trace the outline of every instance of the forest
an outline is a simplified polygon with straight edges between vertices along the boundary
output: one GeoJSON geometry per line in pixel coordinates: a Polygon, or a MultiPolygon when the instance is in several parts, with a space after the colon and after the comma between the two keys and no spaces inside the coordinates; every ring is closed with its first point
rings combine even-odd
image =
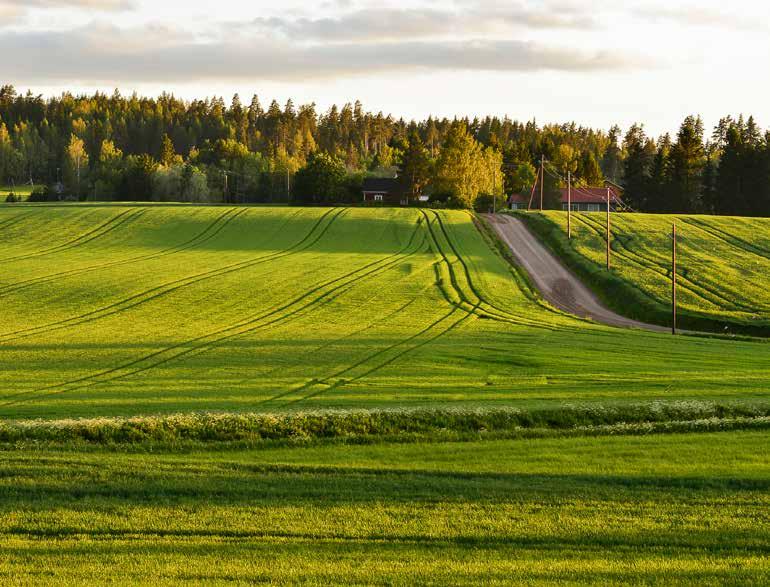
{"type": "Polygon", "coordinates": [[[752,117],[725,116],[709,134],[699,116],[687,116],[674,136],[649,137],[641,123],[632,125],[624,134],[617,125],[605,131],[571,123],[539,125],[535,120],[522,122],[500,117],[410,120],[366,111],[360,101],[319,112],[314,104],[296,105],[290,100],[282,107],[275,99],[265,108],[256,95],[246,106],[236,94],[228,106],[222,97],[185,101],[166,93],[156,98],[121,93],[49,97],[19,92],[11,85],[0,87],[0,186],[8,186],[8,202],[19,199],[13,188],[25,186],[31,200],[170,201],[248,203],[359,203],[362,183],[366,177],[398,177],[403,193],[428,195],[435,206],[486,208],[494,196],[501,204],[506,195],[530,191],[542,157],[557,176],[573,175],[576,185],[596,186],[608,181],[623,187],[626,206],[638,211],[770,216],[770,132],[763,131],[752,117]]]}

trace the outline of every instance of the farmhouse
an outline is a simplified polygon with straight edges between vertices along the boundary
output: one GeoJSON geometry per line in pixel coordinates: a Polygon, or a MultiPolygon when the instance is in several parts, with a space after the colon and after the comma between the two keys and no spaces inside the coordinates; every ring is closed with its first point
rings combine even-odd
{"type": "Polygon", "coordinates": [[[403,191],[398,178],[366,178],[363,183],[363,201],[369,203],[382,203],[397,204],[402,203],[403,195],[403,191]]]}
{"type": "MultiPolygon", "coordinates": [[[[572,211],[591,212],[605,211],[607,203],[607,187],[582,187],[572,189],[571,200],[572,211]]],[[[513,194],[509,200],[511,209],[528,209],[531,194],[526,194],[513,194]]],[[[622,202],[621,195],[619,189],[613,186],[610,190],[612,208],[618,208],[622,202]]],[[[566,211],[568,207],[568,188],[561,188],[561,194],[562,210],[566,211]]],[[[532,209],[538,209],[540,204],[539,194],[535,194],[532,200],[532,209]]]]}

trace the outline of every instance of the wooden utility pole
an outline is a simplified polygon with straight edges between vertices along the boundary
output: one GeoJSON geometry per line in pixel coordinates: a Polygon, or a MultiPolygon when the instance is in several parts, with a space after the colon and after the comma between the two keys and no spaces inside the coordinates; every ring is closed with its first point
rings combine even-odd
{"type": "Polygon", "coordinates": [[[607,270],[609,271],[611,268],[611,219],[610,208],[611,192],[611,188],[607,187],[607,207],[606,211],[607,215],[606,240],[606,254],[607,270]]]}
{"type": "Polygon", "coordinates": [[[568,239],[571,239],[571,181],[571,171],[568,171],[568,239]]]}
{"type": "Polygon", "coordinates": [[[673,230],[672,231],[672,334],[677,335],[677,231],[675,221],[672,225],[673,230]]]}
{"type": "Polygon", "coordinates": [[[544,203],[544,155],[541,155],[540,183],[540,211],[542,211],[544,203]]]}

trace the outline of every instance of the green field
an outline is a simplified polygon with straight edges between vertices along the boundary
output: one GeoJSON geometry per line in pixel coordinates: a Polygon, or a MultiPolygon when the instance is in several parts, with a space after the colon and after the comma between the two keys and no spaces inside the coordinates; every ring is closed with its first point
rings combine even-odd
{"type": "Polygon", "coordinates": [[[45,450],[5,453],[0,478],[0,580],[5,584],[102,584],[113,578],[121,583],[174,584],[178,582],[352,584],[584,584],[719,584],[762,585],[770,581],[770,468],[767,457],[767,433],[744,433],[401,445],[341,446],[250,451],[206,450],[178,453],[45,450]]]}
{"type": "Polygon", "coordinates": [[[617,330],[580,321],[536,303],[509,265],[492,251],[466,212],[422,212],[410,210],[104,206],[2,207],[0,215],[0,417],[12,418],[132,415],[207,410],[273,411],[287,409],[460,405],[544,405],[568,401],[602,401],[767,398],[770,393],[770,354],[765,343],[706,339],[617,330]]]}
{"type": "Polygon", "coordinates": [[[573,213],[573,240],[567,241],[567,214],[560,212],[545,212],[531,215],[521,215],[536,232],[603,295],[609,303],[627,315],[665,325],[670,324],[671,282],[671,243],[672,223],[677,223],[678,241],[678,297],[679,315],[683,326],[720,332],[734,332],[770,336],[770,219],[680,215],[614,214],[612,218],[612,275],[606,276],[606,221],[603,214],[573,213]]]}
{"type": "Polygon", "coordinates": [[[565,315],[541,303],[468,212],[403,209],[212,207],[175,205],[0,205],[0,579],[5,584],[237,582],[397,584],[564,583],[766,584],[770,578],[770,440],[770,353],[764,341],[665,335],[605,327],[565,315]]]}

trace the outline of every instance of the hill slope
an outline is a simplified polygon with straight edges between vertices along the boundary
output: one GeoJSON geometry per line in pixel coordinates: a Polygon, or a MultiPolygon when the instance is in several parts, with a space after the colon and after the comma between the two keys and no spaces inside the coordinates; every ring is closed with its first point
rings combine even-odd
{"type": "Polygon", "coordinates": [[[613,401],[692,398],[753,399],[770,395],[770,354],[763,343],[695,339],[613,329],[576,320],[536,303],[507,263],[485,242],[468,213],[388,209],[319,209],[85,205],[0,207],[0,416],[14,418],[125,415],[203,410],[275,411],[289,408],[466,405],[539,405],[578,400],[613,401]]]}
{"type": "Polygon", "coordinates": [[[567,215],[563,212],[549,212],[520,215],[537,234],[602,295],[611,306],[634,318],[670,326],[671,280],[671,239],[672,223],[677,222],[678,240],[678,301],[680,325],[695,329],[736,332],[765,336],[770,335],[770,219],[680,215],[614,214],[612,220],[612,272],[608,275],[605,269],[606,252],[606,226],[603,214],[577,213],[573,214],[573,240],[566,239],[567,215]]]}

